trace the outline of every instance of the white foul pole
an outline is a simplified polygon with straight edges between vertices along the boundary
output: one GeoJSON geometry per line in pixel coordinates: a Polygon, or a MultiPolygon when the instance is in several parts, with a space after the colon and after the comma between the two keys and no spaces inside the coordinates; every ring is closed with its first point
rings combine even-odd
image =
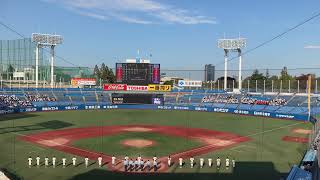
{"type": "Polygon", "coordinates": [[[54,86],[54,45],[52,45],[51,48],[51,88],[55,87],[54,86]]]}
{"type": "Polygon", "coordinates": [[[39,76],[38,78],[39,74],[39,44],[36,44],[36,77],[35,75],[36,79],[36,88],[38,88],[38,84],[39,76]]]}
{"type": "Polygon", "coordinates": [[[239,57],[239,81],[238,79],[239,83],[239,86],[238,87],[240,91],[242,88],[242,60],[241,49],[238,49],[239,57]]]}
{"type": "Polygon", "coordinates": [[[228,55],[228,50],[226,49],[224,49],[225,53],[224,64],[225,65],[224,70],[224,90],[227,90],[227,69],[228,55]]]}

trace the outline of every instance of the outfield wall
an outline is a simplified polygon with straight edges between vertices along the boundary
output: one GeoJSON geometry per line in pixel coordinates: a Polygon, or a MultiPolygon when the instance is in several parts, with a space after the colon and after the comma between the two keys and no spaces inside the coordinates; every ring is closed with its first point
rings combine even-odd
{"type": "Polygon", "coordinates": [[[265,117],[297,120],[304,121],[308,121],[308,115],[298,114],[279,113],[273,112],[262,111],[248,110],[244,110],[233,108],[221,108],[205,106],[187,105],[189,106],[173,105],[165,105],[161,106],[157,105],[121,105],[103,104],[101,105],[79,105],[57,106],[48,106],[38,107],[18,108],[14,109],[0,110],[0,115],[5,114],[25,112],[40,112],[53,111],[76,110],[111,109],[143,109],[158,110],[156,109],[163,110],[184,110],[197,111],[212,112],[227,113],[245,115],[265,117]]]}

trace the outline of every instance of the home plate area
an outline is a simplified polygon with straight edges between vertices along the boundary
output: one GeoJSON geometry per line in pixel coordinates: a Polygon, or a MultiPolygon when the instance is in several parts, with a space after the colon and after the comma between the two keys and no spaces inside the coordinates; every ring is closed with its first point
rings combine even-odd
{"type": "MultiPolygon", "coordinates": [[[[87,157],[91,160],[96,160],[101,155],[103,159],[103,163],[107,163],[108,169],[119,172],[123,172],[124,168],[123,159],[127,152],[123,152],[123,157],[117,157],[114,167],[111,163],[111,155],[84,149],[73,146],[72,142],[86,138],[92,138],[104,136],[111,136],[127,132],[148,132],[157,133],[161,135],[181,137],[182,138],[190,138],[201,142],[201,146],[191,149],[171,154],[164,157],[158,157],[157,164],[158,162],[158,168],[157,172],[166,172],[167,168],[167,158],[169,155],[172,159],[172,162],[177,162],[180,157],[184,159],[189,158],[193,156],[197,156],[220,149],[237,145],[242,142],[250,141],[250,138],[237,135],[232,133],[198,128],[190,128],[174,126],[143,125],[123,125],[121,126],[112,126],[92,127],[76,128],[48,131],[40,133],[20,136],[19,139],[25,141],[57,150],[78,156],[87,157]]],[[[134,137],[127,139],[120,142],[123,146],[138,148],[143,148],[156,145],[157,142],[145,139],[137,139],[134,137]]],[[[139,171],[133,170],[128,172],[137,173],[145,172],[148,170],[144,169],[139,171]]],[[[153,161],[151,157],[143,157],[144,161],[150,160],[151,166],[153,161]]],[[[135,159],[136,157],[130,157],[135,159]]]]}

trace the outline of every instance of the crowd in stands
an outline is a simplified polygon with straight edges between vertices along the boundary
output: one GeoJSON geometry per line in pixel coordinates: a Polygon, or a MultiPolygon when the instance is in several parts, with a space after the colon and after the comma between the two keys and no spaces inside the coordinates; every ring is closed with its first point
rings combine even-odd
{"type": "Polygon", "coordinates": [[[7,107],[11,108],[18,107],[23,107],[32,106],[32,103],[31,102],[27,100],[21,99],[14,95],[0,95],[0,107],[7,107]]]}
{"type": "Polygon", "coordinates": [[[48,95],[39,95],[31,94],[27,94],[25,95],[28,100],[32,102],[36,102],[51,101],[55,101],[57,100],[53,97],[49,97],[48,95]]]}
{"type": "Polygon", "coordinates": [[[314,141],[313,142],[312,146],[313,150],[318,150],[320,146],[320,132],[319,132],[316,137],[314,141]]]}
{"type": "Polygon", "coordinates": [[[260,99],[256,97],[246,96],[241,98],[240,100],[232,95],[207,95],[202,98],[202,103],[221,103],[236,104],[240,103],[244,104],[248,104],[255,105],[253,104],[264,105],[268,105],[277,106],[286,105],[287,102],[286,99],[280,98],[270,99],[272,100],[266,99],[260,99]]]}

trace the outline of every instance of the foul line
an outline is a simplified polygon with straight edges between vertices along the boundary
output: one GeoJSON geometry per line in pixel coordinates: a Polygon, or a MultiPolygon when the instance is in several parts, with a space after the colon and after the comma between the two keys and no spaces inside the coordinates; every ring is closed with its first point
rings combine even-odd
{"type": "MultiPolygon", "coordinates": [[[[13,134],[15,134],[21,136],[30,138],[38,141],[40,140],[49,142],[54,144],[58,146],[61,146],[69,148],[76,150],[83,151],[81,152],[86,152],[90,154],[90,153],[92,154],[99,155],[103,154],[105,156],[109,156],[102,153],[97,153],[92,151],[88,151],[83,149],[77,148],[73,146],[63,145],[65,144],[58,143],[52,140],[42,139],[43,138],[33,137],[31,136],[18,133],[10,132],[13,134]]],[[[43,144],[41,145],[45,146],[46,148],[50,148],[50,147],[43,144]]],[[[46,150],[48,149],[44,149],[40,151],[46,150]]],[[[40,144],[42,143],[38,143],[40,144]]]]}
{"type": "MultiPolygon", "coordinates": [[[[251,134],[249,135],[243,136],[228,140],[229,141],[233,141],[247,137],[250,137],[258,135],[267,133],[275,131],[281,129],[289,127],[294,126],[305,123],[303,122],[298,122],[298,123],[286,125],[287,126],[281,126],[277,128],[272,129],[260,132],[251,134]]],[[[210,145],[197,148],[187,151],[181,152],[171,155],[172,156],[176,156],[182,154],[195,152],[207,149],[210,149],[216,147],[215,143],[210,145]]]]}

